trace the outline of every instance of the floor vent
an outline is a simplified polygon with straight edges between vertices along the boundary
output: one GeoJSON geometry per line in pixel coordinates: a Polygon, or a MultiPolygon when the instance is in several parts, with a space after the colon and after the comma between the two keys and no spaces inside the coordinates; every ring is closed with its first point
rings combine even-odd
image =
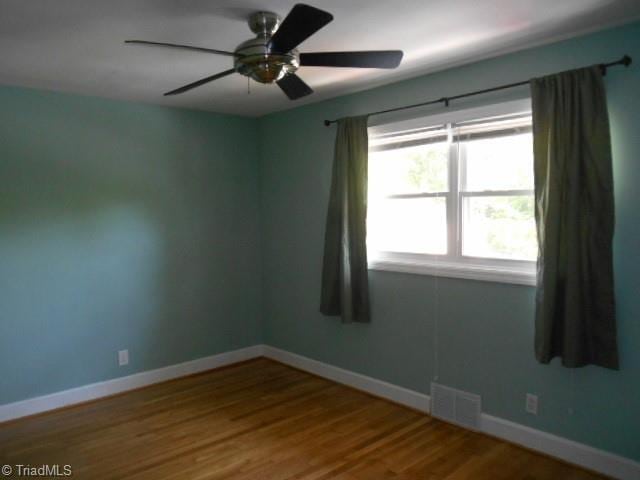
{"type": "Polygon", "coordinates": [[[431,413],[433,416],[464,427],[475,430],[479,430],[479,425],[481,409],[481,396],[458,390],[435,383],[431,383],[431,413]]]}

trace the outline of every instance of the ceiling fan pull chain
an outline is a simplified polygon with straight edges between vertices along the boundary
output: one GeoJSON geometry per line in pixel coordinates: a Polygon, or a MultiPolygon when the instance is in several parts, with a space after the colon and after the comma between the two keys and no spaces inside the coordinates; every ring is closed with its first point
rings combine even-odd
{"type": "Polygon", "coordinates": [[[250,87],[250,77],[247,77],[247,93],[249,96],[251,92],[250,87]]]}

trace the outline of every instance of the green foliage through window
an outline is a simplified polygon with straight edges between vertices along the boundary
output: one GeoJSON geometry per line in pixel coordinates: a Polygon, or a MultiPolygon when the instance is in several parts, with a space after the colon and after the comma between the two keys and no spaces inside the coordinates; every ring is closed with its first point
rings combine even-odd
{"type": "Polygon", "coordinates": [[[411,166],[407,173],[407,179],[410,185],[420,191],[429,192],[440,192],[448,190],[447,186],[448,182],[447,175],[447,159],[441,150],[429,149],[410,154],[411,166]]]}

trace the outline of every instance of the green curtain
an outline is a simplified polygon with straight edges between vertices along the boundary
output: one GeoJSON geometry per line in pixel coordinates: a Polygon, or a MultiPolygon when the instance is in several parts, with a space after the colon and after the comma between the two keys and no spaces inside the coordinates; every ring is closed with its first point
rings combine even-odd
{"type": "Polygon", "coordinates": [[[338,120],[331,189],[326,222],[320,311],[325,315],[341,316],[343,322],[370,322],[366,238],[368,149],[367,116],[347,118],[338,120]]]}
{"type": "Polygon", "coordinates": [[[533,116],[536,217],[539,246],[535,330],[535,352],[539,362],[548,363],[555,357],[560,357],[565,367],[577,367],[593,364],[612,369],[619,369],[616,335],[612,249],[614,229],[614,205],[611,148],[606,98],[601,69],[596,66],[531,80],[533,116]]]}

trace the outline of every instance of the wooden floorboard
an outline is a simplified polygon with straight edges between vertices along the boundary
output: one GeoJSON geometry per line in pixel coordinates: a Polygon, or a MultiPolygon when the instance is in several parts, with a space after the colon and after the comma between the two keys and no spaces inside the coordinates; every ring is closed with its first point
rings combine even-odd
{"type": "Polygon", "coordinates": [[[266,359],[259,359],[230,367],[176,380],[69,408],[0,425],[0,464],[39,466],[45,464],[71,465],[74,478],[99,479],[298,480],[374,480],[378,479],[415,480],[501,479],[546,480],[591,480],[603,477],[501,441],[441,422],[431,417],[266,359]]]}

